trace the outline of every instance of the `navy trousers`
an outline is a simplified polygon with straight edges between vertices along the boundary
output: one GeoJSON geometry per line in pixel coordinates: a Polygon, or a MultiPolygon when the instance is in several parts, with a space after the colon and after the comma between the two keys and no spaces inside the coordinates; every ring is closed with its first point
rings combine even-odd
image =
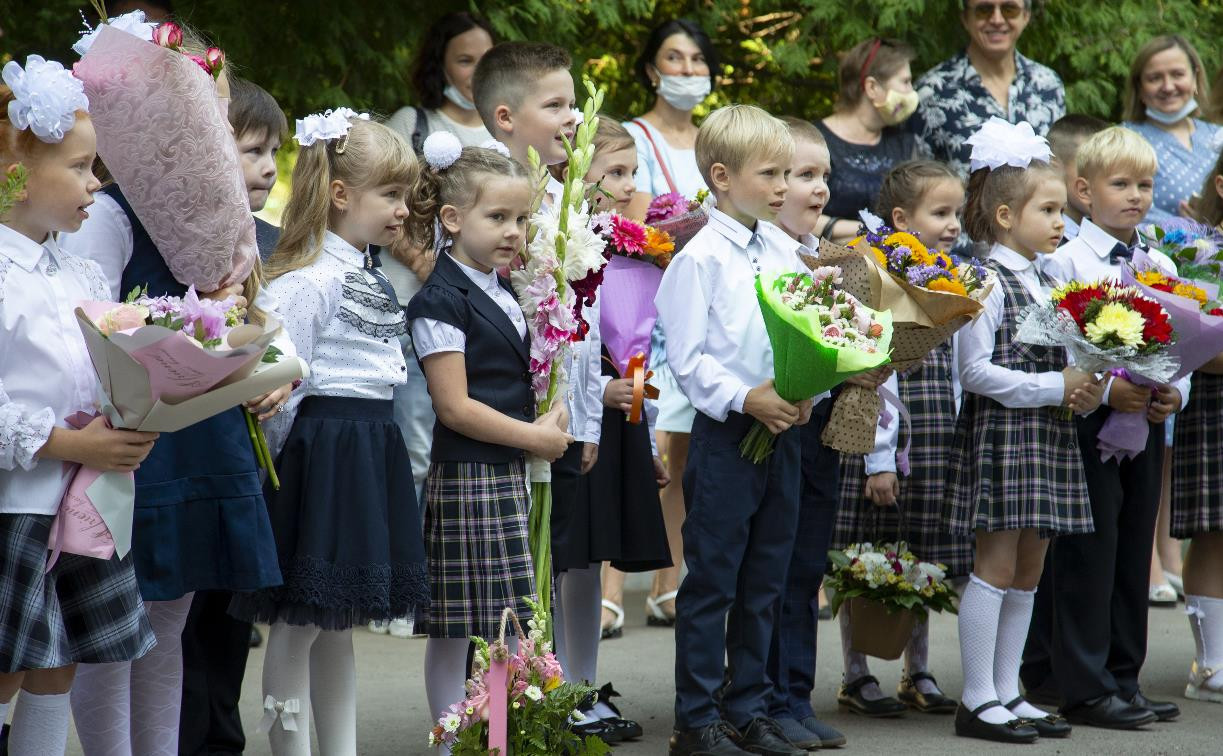
{"type": "Polygon", "coordinates": [[[738,727],[768,713],[772,686],[766,666],[773,639],[774,622],[794,544],[799,510],[800,452],[799,429],[793,428],[777,437],[774,450],[767,460],[757,466],[742,457],[738,446],[755,421],[749,416],[732,412],[725,422],[717,422],[698,412],[694,422],[683,483],[688,510],[683,528],[684,556],[689,569],[676,601],[676,728],[684,730],[701,728],[722,718],[714,698],[724,679],[724,659],[734,671],[722,699],[725,718],[738,727]],[[733,611],[738,617],[733,634],[726,631],[727,616],[733,611]]]}
{"type": "Polygon", "coordinates": [[[1149,568],[1160,496],[1161,468],[1165,445],[1164,424],[1150,424],[1146,449],[1136,457],[1121,463],[1101,461],[1096,437],[1110,411],[1098,411],[1078,420],[1078,430],[1095,529],[1093,533],[1055,537],[1049,549],[1020,673],[1026,687],[1049,687],[1060,692],[1066,708],[1113,693],[1129,700],[1138,690],[1138,678],[1147,651],[1149,568]]]}

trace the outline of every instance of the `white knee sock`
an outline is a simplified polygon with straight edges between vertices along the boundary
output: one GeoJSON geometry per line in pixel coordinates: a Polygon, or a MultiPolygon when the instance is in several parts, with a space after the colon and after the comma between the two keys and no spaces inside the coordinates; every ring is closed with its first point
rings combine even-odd
{"type": "Polygon", "coordinates": [[[1197,647],[1196,659],[1199,669],[1215,669],[1215,674],[1206,683],[1208,687],[1217,690],[1223,689],[1223,599],[1189,594],[1186,598],[1186,612],[1193,630],[1197,647]]]}
{"type": "MultiPolygon", "coordinates": [[[[905,650],[905,672],[910,676],[916,673],[928,671],[929,620],[916,622],[905,650]]],[[[929,680],[923,679],[915,682],[914,685],[919,692],[929,695],[939,692],[937,686],[929,680]]]]}
{"type": "Polygon", "coordinates": [[[315,640],[310,651],[309,669],[311,706],[321,754],[340,756],[356,756],[356,694],[355,661],[352,642],[352,633],[350,629],[341,631],[322,631],[315,640]]]}
{"type": "Polygon", "coordinates": [[[17,698],[7,752],[12,756],[61,756],[65,752],[69,721],[70,705],[68,693],[38,695],[22,690],[17,698]]]}
{"type": "MultiPolygon", "coordinates": [[[[1011,588],[1006,592],[1000,613],[994,660],[994,686],[1000,701],[1005,705],[1020,696],[1018,677],[1033,611],[1035,590],[1027,591],[1011,588]]],[[[1020,718],[1042,718],[1046,713],[1024,701],[1009,710],[1020,718]]]]}
{"type": "Polygon", "coordinates": [[[131,662],[78,665],[70,695],[71,706],[78,735],[85,756],[132,756],[130,721],[131,711],[130,687],[131,675],[131,662]]]}
{"type": "MultiPolygon", "coordinates": [[[[849,609],[847,604],[841,606],[838,616],[844,665],[843,678],[844,683],[848,685],[861,678],[870,675],[869,663],[866,655],[851,649],[852,626],[849,615],[849,609]]],[[[870,701],[879,700],[885,697],[878,685],[871,683],[862,687],[860,693],[863,699],[870,701]]]]}
{"type": "MultiPolygon", "coordinates": [[[[960,605],[958,624],[964,682],[962,697],[963,705],[971,711],[988,702],[998,699],[993,673],[995,662],[999,623],[1005,592],[985,582],[974,574],[964,592],[960,605]]],[[[982,711],[977,717],[988,723],[1000,724],[1016,718],[1009,710],[999,705],[982,711]]]]}
{"type": "Polygon", "coordinates": [[[267,638],[262,680],[264,699],[264,716],[257,731],[267,732],[272,752],[276,756],[310,756],[310,665],[312,644],[321,631],[315,626],[297,626],[279,622],[272,625],[267,638]]]}
{"type": "Polygon", "coordinates": [[[176,600],[146,602],[146,609],[158,643],[143,657],[131,663],[131,731],[132,753],[141,756],[178,756],[178,739],[181,711],[183,674],[181,637],[194,595],[190,593],[176,600]]]}

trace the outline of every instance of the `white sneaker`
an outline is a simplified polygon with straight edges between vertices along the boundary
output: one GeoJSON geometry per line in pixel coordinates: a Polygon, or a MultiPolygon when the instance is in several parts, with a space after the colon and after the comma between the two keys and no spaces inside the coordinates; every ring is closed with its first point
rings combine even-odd
{"type": "Polygon", "coordinates": [[[1207,682],[1215,675],[1216,671],[1209,668],[1200,668],[1195,660],[1191,666],[1190,675],[1190,680],[1185,690],[1184,696],[1188,699],[1207,702],[1223,703],[1223,688],[1208,687],[1207,682]]]}
{"type": "Polygon", "coordinates": [[[388,633],[390,623],[383,621],[379,621],[375,620],[368,623],[368,629],[371,633],[384,635],[388,633]]]}
{"type": "Polygon", "coordinates": [[[415,636],[414,619],[410,617],[397,618],[390,621],[388,631],[390,636],[402,639],[415,636]]]}

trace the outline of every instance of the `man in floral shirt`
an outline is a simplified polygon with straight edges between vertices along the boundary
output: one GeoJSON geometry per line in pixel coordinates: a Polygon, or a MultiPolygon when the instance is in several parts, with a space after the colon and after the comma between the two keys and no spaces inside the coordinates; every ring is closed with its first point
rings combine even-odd
{"type": "Polygon", "coordinates": [[[936,159],[946,162],[967,178],[971,147],[964,141],[993,115],[1014,123],[1027,120],[1038,134],[1045,135],[1052,123],[1065,114],[1065,95],[1061,78],[1051,69],[1024,57],[1016,51],[1016,43],[1031,18],[1031,0],[964,0],[961,21],[969,36],[968,49],[926,72],[917,82],[920,104],[910,123],[922,149],[936,159]]]}

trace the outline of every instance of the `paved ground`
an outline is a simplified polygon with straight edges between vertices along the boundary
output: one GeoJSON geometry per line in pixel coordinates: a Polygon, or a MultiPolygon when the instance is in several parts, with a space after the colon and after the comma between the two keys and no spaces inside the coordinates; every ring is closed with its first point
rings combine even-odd
{"type": "MultiPolygon", "coordinates": [[[[1152,610],[1149,657],[1144,676],[1144,690],[1150,697],[1176,700],[1185,712],[1178,722],[1153,726],[1144,731],[1124,733],[1078,728],[1069,741],[1052,740],[1014,749],[1024,754],[1087,753],[1115,756],[1146,754],[1223,754],[1223,706],[1185,701],[1180,697],[1193,647],[1187,622],[1180,610],[1152,610]]],[[[425,744],[429,725],[421,677],[424,640],[395,639],[356,630],[359,692],[359,753],[363,756],[412,756],[431,753],[425,744]]],[[[615,756],[664,755],[672,723],[672,694],[673,636],[669,629],[649,628],[644,624],[644,594],[627,596],[628,620],[624,637],[601,644],[600,683],[609,679],[630,698],[621,702],[625,715],[639,720],[646,731],[643,740],[615,748],[615,756]]],[[[838,712],[834,692],[840,673],[840,639],[835,623],[820,623],[818,681],[814,702],[818,715],[845,732],[850,741],[841,753],[914,755],[935,754],[980,754],[998,745],[954,737],[950,717],[909,714],[899,720],[867,720],[838,712]]],[[[958,691],[961,683],[954,618],[935,617],[931,645],[932,668],[951,695],[958,691]]],[[[248,755],[263,756],[269,753],[266,737],[253,733],[259,719],[261,651],[251,653],[243,701],[243,714],[249,737],[248,755]]],[[[899,662],[877,663],[873,670],[887,688],[899,680],[899,662]]],[[[69,754],[80,754],[74,735],[70,739],[69,754]]]]}

